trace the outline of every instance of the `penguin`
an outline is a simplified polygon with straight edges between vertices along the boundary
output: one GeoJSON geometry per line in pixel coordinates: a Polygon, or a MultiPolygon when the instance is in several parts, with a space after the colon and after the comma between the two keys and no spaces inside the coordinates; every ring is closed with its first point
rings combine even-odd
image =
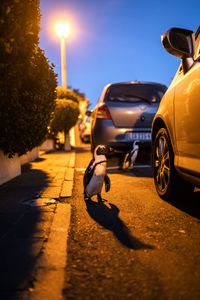
{"type": "Polygon", "coordinates": [[[139,148],[138,141],[134,141],[133,143],[132,150],[126,154],[123,162],[123,170],[132,169],[134,165],[138,154],[139,148]]]}
{"type": "Polygon", "coordinates": [[[110,148],[104,145],[99,145],[95,148],[94,152],[93,157],[85,171],[83,180],[84,190],[84,200],[86,201],[91,200],[91,196],[97,195],[97,197],[98,201],[102,201],[101,194],[102,189],[104,182],[105,184],[105,190],[107,193],[110,189],[111,183],[110,185],[110,180],[107,174],[106,175],[107,160],[106,155],[110,152],[110,148]]]}

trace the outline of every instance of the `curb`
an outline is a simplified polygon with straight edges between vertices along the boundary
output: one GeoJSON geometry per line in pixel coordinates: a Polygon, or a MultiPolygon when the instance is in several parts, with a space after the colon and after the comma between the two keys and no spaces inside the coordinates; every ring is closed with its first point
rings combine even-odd
{"type": "Polygon", "coordinates": [[[66,198],[70,198],[72,196],[72,192],[74,180],[75,152],[71,152],[67,168],[64,175],[63,182],[60,189],[57,193],[59,194],[59,198],[61,202],[57,202],[56,208],[52,223],[50,228],[50,232],[46,242],[45,240],[42,250],[35,268],[35,272],[33,282],[33,288],[29,288],[29,300],[39,300],[43,299],[54,300],[62,300],[63,298],[62,292],[64,287],[65,271],[66,266],[67,262],[67,241],[69,232],[71,215],[71,204],[62,201],[62,199],[66,198]]]}
{"type": "Polygon", "coordinates": [[[44,251],[41,256],[38,263],[36,272],[36,276],[35,280],[34,289],[30,290],[32,293],[30,300],[39,300],[43,299],[54,300],[63,300],[62,290],[63,292],[65,274],[65,270],[67,262],[67,241],[70,223],[71,209],[71,205],[66,203],[59,203],[57,206],[56,211],[51,228],[51,231],[49,235],[48,240],[45,246],[44,251]]]}
{"type": "Polygon", "coordinates": [[[60,196],[62,198],[67,198],[72,196],[73,182],[74,178],[74,174],[75,158],[75,152],[72,152],[70,155],[69,165],[65,173],[64,178],[63,184],[61,189],[60,196]]]}

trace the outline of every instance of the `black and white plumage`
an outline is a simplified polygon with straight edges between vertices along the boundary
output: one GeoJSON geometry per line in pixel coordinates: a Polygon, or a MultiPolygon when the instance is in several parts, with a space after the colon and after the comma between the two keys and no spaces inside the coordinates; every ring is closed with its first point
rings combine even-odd
{"type": "Polygon", "coordinates": [[[138,141],[134,141],[133,146],[131,151],[126,154],[124,160],[123,164],[123,168],[124,170],[131,169],[132,169],[135,163],[136,159],[138,155],[139,148],[138,141]]]}
{"type": "Polygon", "coordinates": [[[84,199],[86,200],[90,200],[92,196],[97,195],[99,201],[102,200],[101,195],[102,188],[104,183],[105,183],[105,190],[107,193],[110,189],[110,180],[106,172],[107,163],[107,159],[106,156],[109,151],[109,148],[103,145],[100,145],[95,148],[93,158],[90,162],[84,174],[83,182],[84,188],[84,199]]]}

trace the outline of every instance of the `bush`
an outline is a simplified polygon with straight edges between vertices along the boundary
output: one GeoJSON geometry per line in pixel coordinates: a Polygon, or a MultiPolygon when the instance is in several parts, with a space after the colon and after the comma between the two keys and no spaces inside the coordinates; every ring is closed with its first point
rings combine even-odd
{"type": "Polygon", "coordinates": [[[0,148],[11,157],[16,153],[21,155],[37,146],[41,144],[47,133],[47,127],[50,121],[51,115],[55,105],[55,91],[57,83],[53,67],[48,61],[43,52],[39,47],[39,29],[40,13],[38,0],[9,0],[11,1],[2,0],[0,10],[0,148]]]}
{"type": "Polygon", "coordinates": [[[52,131],[55,137],[59,132],[64,132],[65,136],[69,131],[75,125],[78,119],[79,113],[79,108],[77,103],[76,102],[69,99],[57,99],[56,103],[56,107],[54,112],[54,116],[51,123],[50,128],[51,126],[51,133],[52,131]]]}
{"type": "Polygon", "coordinates": [[[79,101],[79,99],[77,95],[71,90],[67,88],[63,87],[59,87],[61,86],[57,87],[56,91],[57,95],[57,99],[69,99],[76,102],[77,104],[79,101]]]}

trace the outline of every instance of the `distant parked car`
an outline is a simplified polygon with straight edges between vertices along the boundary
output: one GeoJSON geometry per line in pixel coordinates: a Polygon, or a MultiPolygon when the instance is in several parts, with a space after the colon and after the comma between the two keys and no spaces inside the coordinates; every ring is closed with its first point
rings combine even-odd
{"type": "Polygon", "coordinates": [[[168,200],[173,199],[177,200],[180,195],[186,195],[190,193],[194,190],[194,186],[200,187],[200,26],[195,35],[192,31],[179,28],[172,28],[162,35],[162,41],[164,48],[170,53],[181,58],[181,63],[171,84],[164,96],[161,102],[158,110],[153,121],[152,136],[152,143],[153,149],[152,153],[153,173],[155,185],[158,195],[162,198],[168,200]]]}
{"type": "Polygon", "coordinates": [[[91,130],[91,119],[90,115],[86,115],[83,120],[80,124],[79,127],[80,137],[81,141],[85,143],[89,143],[90,142],[91,130]]]}
{"type": "Polygon", "coordinates": [[[124,152],[129,151],[132,146],[134,141],[138,141],[141,147],[151,147],[151,127],[153,118],[158,108],[161,99],[167,89],[165,85],[158,83],[148,82],[130,81],[132,82],[113,83],[108,85],[104,88],[96,105],[92,113],[91,130],[91,151],[99,144],[105,144],[111,146],[115,151],[124,152]]]}

